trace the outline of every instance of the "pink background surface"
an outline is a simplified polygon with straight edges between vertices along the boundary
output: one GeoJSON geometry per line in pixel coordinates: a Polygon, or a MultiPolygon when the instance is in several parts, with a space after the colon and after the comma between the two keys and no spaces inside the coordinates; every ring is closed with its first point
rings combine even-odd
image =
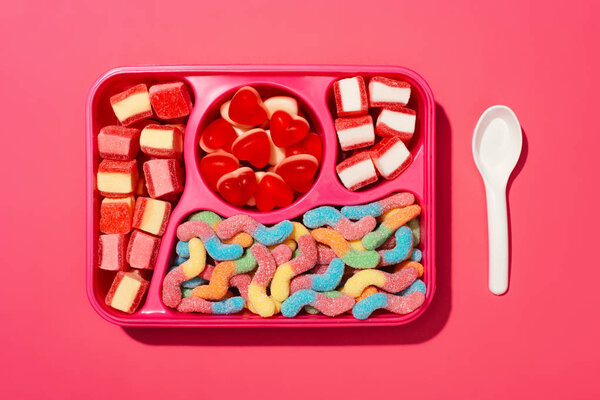
{"type": "Polygon", "coordinates": [[[133,1],[74,2],[13,2],[0,8],[1,96],[3,151],[0,159],[2,240],[0,244],[0,341],[0,396],[11,395],[20,398],[161,398],[269,397],[285,393],[286,398],[322,397],[371,398],[382,395],[406,398],[599,398],[600,390],[596,377],[600,359],[597,285],[600,277],[597,259],[599,139],[597,121],[600,60],[598,49],[600,3],[592,1],[429,1],[333,2],[306,0],[298,4],[255,1],[205,2],[172,0],[166,3],[133,1]],[[404,327],[369,329],[123,329],[103,321],[88,304],[84,288],[84,105],[89,87],[100,74],[115,66],[154,63],[294,63],[387,64],[407,66],[422,74],[432,87],[437,100],[438,180],[438,291],[431,307],[418,321],[404,327]],[[487,238],[483,186],[471,158],[471,134],[480,113],[488,106],[502,102],[516,110],[526,135],[523,155],[509,189],[512,241],[512,272],[509,293],[496,298],[487,291],[487,238]]]}

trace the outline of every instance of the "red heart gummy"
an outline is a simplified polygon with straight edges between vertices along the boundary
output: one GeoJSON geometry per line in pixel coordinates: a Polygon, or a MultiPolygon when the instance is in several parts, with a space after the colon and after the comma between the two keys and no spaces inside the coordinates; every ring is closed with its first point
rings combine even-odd
{"type": "Polygon", "coordinates": [[[314,156],[306,154],[300,154],[287,157],[276,166],[274,172],[282,177],[285,182],[294,190],[301,193],[307,192],[313,184],[318,166],[317,160],[314,156]]]}
{"type": "Polygon", "coordinates": [[[293,145],[286,148],[286,157],[299,154],[309,154],[315,157],[320,164],[322,157],[322,143],[320,135],[313,133],[309,133],[306,137],[299,142],[293,145]]]}
{"type": "Polygon", "coordinates": [[[222,149],[228,152],[231,152],[231,146],[237,137],[238,136],[233,126],[223,119],[219,118],[212,122],[202,131],[200,139],[201,143],[201,146],[211,150],[222,149]]]}
{"type": "Polygon", "coordinates": [[[233,97],[229,106],[228,115],[231,120],[239,124],[253,126],[257,126],[263,123],[267,118],[267,111],[262,101],[258,92],[252,87],[245,86],[238,90],[233,97]]]}
{"type": "Polygon", "coordinates": [[[217,153],[212,153],[205,156],[200,160],[200,171],[203,178],[211,189],[216,190],[218,181],[222,176],[239,168],[239,160],[234,156],[225,152],[215,152],[217,153]]]}
{"type": "Polygon", "coordinates": [[[231,147],[232,153],[240,160],[244,160],[250,162],[255,168],[263,168],[268,163],[270,154],[270,144],[268,134],[263,129],[257,128],[248,131],[237,137],[231,147]]]}
{"type": "Polygon", "coordinates": [[[255,194],[256,205],[260,212],[265,212],[270,211],[277,207],[285,207],[292,203],[294,196],[293,192],[280,176],[271,172],[267,172],[259,181],[255,194]]]}
{"type": "Polygon", "coordinates": [[[256,188],[256,179],[254,171],[248,167],[243,167],[224,175],[217,181],[217,190],[223,197],[229,203],[236,206],[241,206],[247,203],[250,198],[254,195],[256,188]]]}
{"type": "Polygon", "coordinates": [[[302,117],[291,115],[287,112],[282,110],[278,110],[272,114],[270,121],[270,130],[272,139],[275,145],[279,147],[287,147],[297,143],[303,139],[309,132],[310,127],[307,121],[302,117]]]}

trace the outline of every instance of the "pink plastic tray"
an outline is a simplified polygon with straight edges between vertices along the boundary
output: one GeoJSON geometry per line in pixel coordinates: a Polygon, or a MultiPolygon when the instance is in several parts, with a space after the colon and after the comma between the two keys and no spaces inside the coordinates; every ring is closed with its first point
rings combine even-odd
{"type": "Polygon", "coordinates": [[[106,320],[121,326],[237,327],[280,327],[375,326],[405,324],[419,317],[429,306],[435,290],[435,234],[434,99],[430,88],[421,76],[407,68],[384,66],[230,66],[154,66],[117,68],[106,73],[94,84],[89,95],[86,112],[87,174],[86,190],[87,236],[86,283],[87,295],[95,311],[106,320]],[[388,313],[376,313],[366,320],[357,320],[350,314],[332,318],[320,315],[303,315],[293,318],[279,316],[267,318],[251,315],[208,315],[180,313],[163,305],[160,297],[162,281],[168,269],[176,242],[175,229],[190,213],[199,210],[211,210],[225,217],[240,213],[239,209],[224,202],[204,184],[198,169],[198,131],[217,116],[219,104],[243,84],[258,87],[269,94],[292,93],[300,102],[311,123],[312,130],[322,135],[324,146],[323,162],[313,189],[286,208],[263,213],[245,211],[262,223],[268,224],[298,217],[309,209],[323,205],[352,205],[371,202],[397,191],[409,191],[415,194],[423,208],[421,227],[424,273],[423,279],[427,287],[425,303],[414,312],[404,316],[388,313]],[[188,83],[195,96],[194,108],[187,125],[184,142],[184,159],[186,171],[185,187],[181,199],[174,209],[162,241],[155,269],[145,302],[135,314],[129,315],[105,306],[104,299],[114,274],[97,269],[97,231],[99,215],[99,196],[95,188],[96,171],[98,160],[95,138],[101,127],[117,122],[108,102],[109,97],[127,86],[143,82],[150,84],[180,79],[188,83]],[[417,125],[415,134],[409,147],[414,157],[412,165],[395,180],[379,183],[373,188],[353,193],[345,189],[336,176],[335,167],[338,157],[338,146],[331,111],[335,109],[332,86],[335,80],[354,75],[370,76],[379,75],[406,80],[414,87],[410,106],[417,111],[417,125]]]}

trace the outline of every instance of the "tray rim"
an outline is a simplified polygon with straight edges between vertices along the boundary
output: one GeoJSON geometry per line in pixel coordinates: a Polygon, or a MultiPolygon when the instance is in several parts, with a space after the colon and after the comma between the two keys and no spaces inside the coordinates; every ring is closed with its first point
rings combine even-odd
{"type": "Polygon", "coordinates": [[[409,68],[391,65],[366,65],[338,64],[309,65],[297,64],[253,64],[167,65],[153,64],[152,65],[124,66],[112,68],[100,76],[90,88],[87,98],[85,122],[86,126],[86,177],[85,181],[86,193],[85,217],[86,225],[86,259],[85,268],[86,294],[93,309],[105,320],[119,326],[138,327],[262,327],[339,327],[364,326],[397,326],[409,323],[420,317],[430,306],[436,291],[436,281],[435,244],[436,240],[435,183],[436,179],[435,162],[435,101],[431,88],[422,76],[409,68]],[[338,320],[334,323],[313,321],[297,322],[282,320],[265,319],[265,323],[256,324],[255,320],[211,320],[210,324],[199,319],[195,321],[174,321],[167,319],[149,318],[151,319],[121,317],[107,313],[98,303],[94,292],[93,277],[93,258],[95,233],[90,227],[93,223],[94,204],[93,141],[93,104],[98,89],[106,82],[115,76],[131,73],[150,73],[159,75],[173,73],[201,74],[233,73],[237,74],[250,73],[289,73],[314,75],[331,73],[335,74],[344,73],[393,73],[407,75],[420,85],[427,107],[430,111],[424,115],[429,128],[424,134],[424,148],[428,152],[423,166],[428,167],[429,175],[423,171],[423,198],[427,196],[430,209],[427,216],[428,232],[432,248],[430,260],[431,283],[428,287],[428,294],[424,304],[415,311],[407,315],[393,315],[364,321],[352,319],[338,320]]]}

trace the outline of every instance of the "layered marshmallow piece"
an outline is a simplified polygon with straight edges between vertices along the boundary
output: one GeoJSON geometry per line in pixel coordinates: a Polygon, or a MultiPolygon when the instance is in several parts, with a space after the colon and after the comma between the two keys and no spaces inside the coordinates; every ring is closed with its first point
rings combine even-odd
{"type": "Polygon", "coordinates": [[[341,181],[347,189],[354,191],[378,180],[378,176],[370,155],[369,151],[362,151],[346,159],[337,165],[336,168],[337,173],[341,181]]]}
{"type": "Polygon", "coordinates": [[[159,238],[139,230],[134,230],[129,240],[126,256],[127,262],[132,268],[141,269],[154,269],[155,264],[160,244],[161,239],[159,238]]]}
{"type": "Polygon", "coordinates": [[[396,178],[399,175],[410,165],[413,159],[412,155],[399,136],[391,136],[383,139],[375,146],[371,150],[371,158],[380,175],[389,180],[396,178]]]}
{"type": "Polygon", "coordinates": [[[139,197],[136,201],[133,219],[133,227],[151,234],[158,236],[162,236],[164,233],[167,225],[171,210],[171,203],[146,197],[139,197]]]}
{"type": "Polygon", "coordinates": [[[104,233],[109,234],[125,234],[130,232],[132,228],[132,223],[135,203],[133,195],[121,198],[103,198],[100,209],[100,215],[99,230],[104,233]]]}
{"type": "Polygon", "coordinates": [[[159,84],[151,86],[149,90],[150,102],[158,118],[166,120],[188,116],[191,112],[193,106],[190,94],[183,82],[172,82],[174,83],[159,84]]]}
{"type": "Polygon", "coordinates": [[[147,188],[149,195],[153,198],[162,198],[183,192],[183,174],[178,160],[172,159],[154,159],[144,162],[143,169],[147,188]]]}
{"type": "Polygon", "coordinates": [[[127,196],[133,193],[137,186],[138,175],[137,160],[125,161],[117,161],[104,159],[99,165],[97,175],[97,187],[101,195],[108,197],[122,197],[127,196]]]}
{"type": "Polygon", "coordinates": [[[98,152],[101,158],[124,161],[134,159],[138,153],[139,147],[140,129],[130,128],[122,126],[106,126],[100,130],[97,138],[98,148],[98,152]]]}
{"type": "Polygon", "coordinates": [[[377,119],[375,130],[376,134],[383,137],[394,136],[399,137],[402,141],[407,142],[411,139],[415,131],[416,119],[416,113],[414,110],[402,107],[392,109],[383,109],[377,119]]]}
{"type": "Polygon", "coordinates": [[[369,101],[371,107],[401,107],[407,105],[409,101],[411,93],[411,87],[409,83],[403,81],[399,81],[383,77],[372,77],[369,82],[369,101]]]}
{"type": "Polygon", "coordinates": [[[160,158],[179,158],[182,156],[183,146],[183,132],[178,128],[171,125],[167,125],[149,124],[142,130],[140,138],[140,145],[142,152],[150,156],[160,158]]]}
{"type": "Polygon", "coordinates": [[[281,110],[286,112],[291,115],[298,115],[299,109],[297,100],[292,97],[286,96],[274,96],[269,98],[264,101],[264,105],[267,110],[267,115],[270,120],[273,113],[281,110]]]}
{"type": "Polygon", "coordinates": [[[127,265],[126,261],[127,235],[121,234],[100,234],[98,240],[98,266],[100,269],[112,271],[118,271],[126,269],[127,265]]]}
{"type": "Polygon", "coordinates": [[[149,282],[141,277],[141,276],[137,271],[129,272],[120,271],[116,275],[105,299],[105,303],[109,306],[113,308],[124,312],[130,314],[134,313],[138,308],[141,301],[149,286],[149,282]]]}
{"type": "Polygon", "coordinates": [[[153,116],[153,114],[148,91],[146,84],[140,84],[115,95],[110,98],[110,102],[113,110],[120,123],[126,126],[146,118],[153,116]]]}
{"type": "Polygon", "coordinates": [[[373,145],[375,140],[375,136],[372,117],[369,115],[355,117],[339,118],[335,120],[335,127],[340,145],[342,150],[345,151],[361,148],[373,145]]]}
{"type": "Polygon", "coordinates": [[[364,80],[361,76],[337,80],[333,86],[337,113],[339,117],[361,115],[367,114],[368,110],[368,100],[364,80]]]}

